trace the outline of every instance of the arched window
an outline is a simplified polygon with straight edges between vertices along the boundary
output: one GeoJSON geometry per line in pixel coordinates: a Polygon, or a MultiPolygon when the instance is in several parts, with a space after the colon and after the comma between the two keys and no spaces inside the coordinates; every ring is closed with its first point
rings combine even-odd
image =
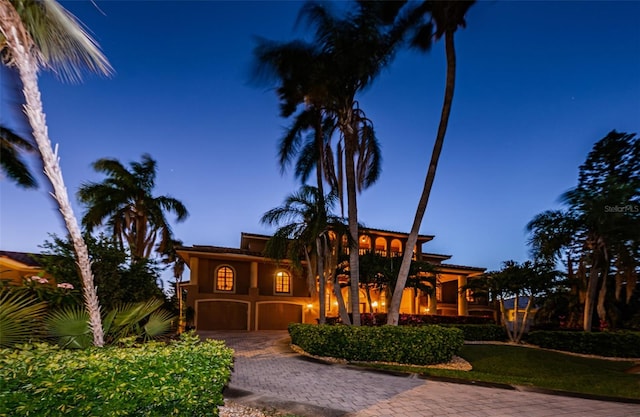
{"type": "Polygon", "coordinates": [[[402,245],[401,241],[397,239],[393,239],[391,242],[391,249],[390,249],[392,258],[393,257],[400,256],[402,255],[402,245]]]}
{"type": "Polygon", "coordinates": [[[361,235],[359,239],[359,251],[360,255],[362,255],[371,251],[371,239],[370,237],[365,235],[361,235]]]}
{"type": "Polygon", "coordinates": [[[222,266],[217,269],[216,274],[215,290],[222,292],[233,292],[235,289],[235,272],[231,267],[227,266],[222,266]]]}
{"type": "Polygon", "coordinates": [[[385,257],[387,256],[387,241],[385,238],[381,237],[377,237],[375,240],[375,253],[379,255],[385,257]]]}
{"type": "Polygon", "coordinates": [[[275,280],[274,284],[275,286],[274,290],[275,294],[291,294],[291,275],[286,271],[278,271],[275,276],[275,280]]]}

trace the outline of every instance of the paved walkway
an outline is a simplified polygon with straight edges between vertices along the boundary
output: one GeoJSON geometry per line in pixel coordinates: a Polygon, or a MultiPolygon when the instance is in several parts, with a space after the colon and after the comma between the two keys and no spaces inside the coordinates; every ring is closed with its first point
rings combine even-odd
{"type": "Polygon", "coordinates": [[[292,352],[288,346],[289,338],[286,331],[262,331],[258,332],[200,332],[203,337],[225,340],[236,352],[234,370],[225,396],[241,404],[259,408],[274,408],[309,417],[422,417],[439,416],[481,417],[516,416],[539,417],[640,417],[640,405],[570,397],[517,390],[491,388],[469,384],[460,384],[421,379],[414,376],[396,375],[374,372],[343,365],[327,365],[292,352]]]}

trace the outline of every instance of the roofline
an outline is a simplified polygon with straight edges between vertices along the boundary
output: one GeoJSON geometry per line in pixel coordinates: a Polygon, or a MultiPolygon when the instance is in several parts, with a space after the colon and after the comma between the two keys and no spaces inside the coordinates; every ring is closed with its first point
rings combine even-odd
{"type": "MultiPolygon", "coordinates": [[[[379,234],[388,235],[396,237],[400,237],[407,238],[409,233],[393,231],[389,230],[360,226],[359,228],[359,232],[363,231],[376,232],[379,234]]],[[[254,237],[264,239],[270,239],[273,235],[267,235],[255,233],[247,232],[241,232],[241,238],[245,236],[250,237],[254,237]]],[[[434,239],[436,235],[425,235],[419,234],[418,239],[429,241],[434,239]]]]}
{"type": "MultiPolygon", "coordinates": [[[[389,230],[373,228],[364,226],[359,227],[359,231],[365,231],[378,232],[378,234],[384,234],[391,235],[397,237],[402,237],[407,238],[410,233],[393,231],[389,230]]],[[[435,235],[426,235],[418,234],[418,239],[426,239],[427,242],[434,239],[435,235]]]]}
{"type": "Polygon", "coordinates": [[[289,264],[291,261],[287,259],[275,260],[265,256],[261,253],[242,249],[213,246],[195,245],[191,247],[187,247],[183,246],[176,248],[176,253],[182,257],[185,262],[189,265],[189,258],[193,255],[206,255],[209,257],[216,257],[228,260],[244,260],[266,262],[289,264]]]}
{"type": "Polygon", "coordinates": [[[453,256],[452,255],[448,255],[431,253],[427,253],[423,252],[422,255],[423,256],[431,257],[440,258],[444,260],[449,259],[453,256]]]}
{"type": "MultiPolygon", "coordinates": [[[[465,274],[469,277],[472,277],[482,275],[486,270],[486,268],[460,265],[450,264],[437,264],[435,268],[447,269],[452,270],[448,272],[454,273],[458,272],[459,273],[465,274]]],[[[441,271],[444,272],[446,271],[441,271]]]]}

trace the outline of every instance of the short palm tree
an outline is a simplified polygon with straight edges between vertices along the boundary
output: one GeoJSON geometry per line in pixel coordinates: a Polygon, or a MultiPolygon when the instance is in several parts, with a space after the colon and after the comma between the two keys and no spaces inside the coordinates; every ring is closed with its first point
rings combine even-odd
{"type": "Polygon", "coordinates": [[[153,249],[162,254],[172,239],[172,231],[164,213],[175,213],[177,221],[184,221],[188,215],[186,207],[178,200],[169,196],[154,196],[153,191],[157,170],[157,162],[145,153],[141,162],[132,162],[130,171],[120,162],[114,159],[100,159],[93,163],[94,170],[105,174],[106,178],[100,183],[89,182],[82,185],[77,194],[80,201],[88,206],[82,221],[84,227],[89,232],[102,225],[106,225],[121,245],[127,244],[130,249],[134,262],[150,258],[153,249]]]}
{"type": "MultiPolygon", "coordinates": [[[[306,263],[308,289],[313,295],[316,291],[316,276],[319,281],[320,324],[325,322],[325,287],[327,276],[326,260],[331,249],[327,244],[329,231],[338,230],[342,224],[342,220],[330,213],[336,201],[336,194],[329,194],[320,199],[318,188],[310,186],[302,186],[299,191],[288,196],[283,205],[270,210],[263,215],[261,223],[278,227],[272,238],[268,241],[265,254],[273,259],[290,259],[296,267],[300,267],[303,259],[306,263]],[[321,208],[320,203],[325,204],[321,208]]],[[[339,285],[334,285],[334,291],[338,300],[342,299],[339,285]]],[[[348,319],[345,309],[341,308],[343,319],[348,319]]],[[[345,304],[339,302],[339,307],[345,304]]]]}
{"type": "Polygon", "coordinates": [[[25,101],[25,111],[43,163],[44,173],[51,183],[53,190],[52,194],[58,205],[68,231],[73,241],[83,285],[83,293],[95,345],[102,346],[104,342],[99,303],[94,286],[88,251],[70,203],[58,159],[57,150],[54,152],[49,136],[39,89],[37,71],[42,68],[52,69],[64,78],[71,80],[79,80],[84,70],[106,75],[111,74],[112,68],[94,41],[75,18],[53,0],[0,0],[0,52],[3,59],[3,63],[17,68],[22,84],[25,101]]]}
{"type": "Polygon", "coordinates": [[[10,129],[0,125],[0,168],[5,174],[9,178],[14,181],[20,186],[24,188],[37,188],[37,183],[20,154],[24,152],[32,152],[36,149],[31,142],[19,136],[10,129]]]}
{"type": "Polygon", "coordinates": [[[168,265],[172,265],[172,270],[175,281],[175,293],[178,304],[178,326],[177,331],[180,335],[185,329],[185,323],[183,311],[183,294],[181,286],[182,278],[186,265],[184,260],[177,254],[177,249],[183,245],[183,241],[172,239],[171,240],[164,250],[162,262],[168,265]]]}
{"type": "Polygon", "coordinates": [[[444,35],[447,66],[446,80],[444,98],[439,125],[425,181],[410,233],[408,237],[401,266],[398,275],[397,285],[390,304],[388,319],[388,324],[397,325],[402,294],[410,269],[412,254],[411,248],[415,246],[422,220],[425,214],[439,159],[443,146],[454,94],[456,71],[456,57],[454,41],[454,35],[458,28],[466,26],[465,15],[475,1],[459,0],[438,1],[426,0],[417,9],[416,13],[425,12],[430,15],[431,20],[419,26],[411,44],[422,50],[428,50],[431,45],[432,38],[441,39],[444,35]]]}
{"type": "MultiPolygon", "coordinates": [[[[175,318],[172,314],[162,308],[164,301],[159,299],[151,299],[143,302],[119,304],[103,316],[105,336],[105,342],[109,344],[116,344],[127,338],[132,338],[136,340],[147,340],[159,337],[165,334],[172,328],[175,318]]],[[[87,324],[88,320],[86,312],[74,306],[68,306],[50,313],[46,318],[44,324],[48,337],[52,339],[61,346],[67,348],[86,348],[91,345],[90,330],[87,324]]]]}

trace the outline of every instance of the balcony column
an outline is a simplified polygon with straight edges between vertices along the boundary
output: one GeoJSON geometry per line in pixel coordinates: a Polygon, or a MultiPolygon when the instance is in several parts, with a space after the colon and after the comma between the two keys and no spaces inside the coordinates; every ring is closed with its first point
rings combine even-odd
{"type": "Polygon", "coordinates": [[[190,277],[190,284],[193,285],[198,286],[199,258],[195,257],[192,257],[189,261],[190,277]]]}
{"type": "Polygon", "coordinates": [[[458,275],[458,316],[464,316],[468,315],[468,308],[466,296],[466,291],[461,291],[461,288],[467,284],[467,277],[464,275],[458,275]]]}
{"type": "Polygon", "coordinates": [[[253,261],[255,262],[251,262],[250,267],[250,283],[249,294],[252,296],[257,296],[258,294],[258,262],[253,261]]]}

